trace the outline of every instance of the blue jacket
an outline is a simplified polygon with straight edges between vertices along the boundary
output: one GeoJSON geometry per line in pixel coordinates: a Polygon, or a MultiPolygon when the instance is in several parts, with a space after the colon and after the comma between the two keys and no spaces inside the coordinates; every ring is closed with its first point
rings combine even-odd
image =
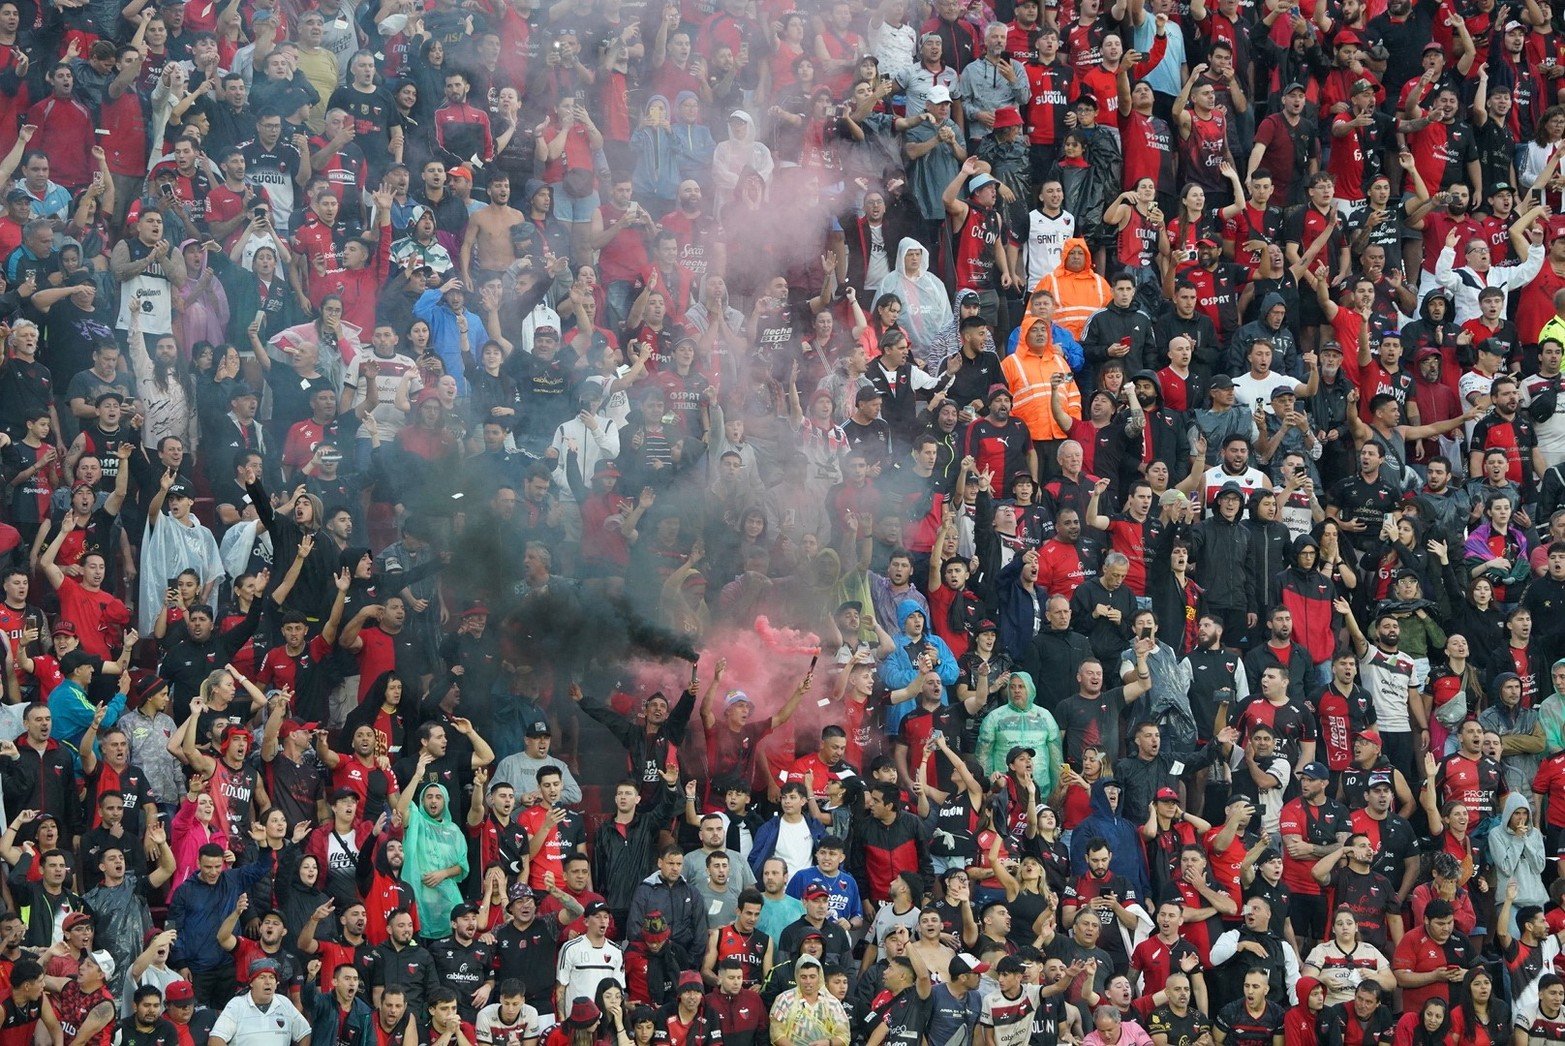
{"type": "MultiPolygon", "coordinates": [[[[1079,372],[1084,368],[1085,357],[1083,348],[1074,336],[1066,329],[1058,324],[1053,324],[1051,335],[1054,343],[1064,353],[1073,371],[1079,372]]],[[[1008,337],[1004,355],[1008,356],[1014,353],[1019,341],[1020,325],[1008,337]]]]}
{"type": "MultiPolygon", "coordinates": [[[[460,349],[460,333],[457,326],[455,312],[443,302],[443,291],[433,287],[420,295],[413,307],[414,315],[427,323],[430,328],[430,347],[443,361],[446,373],[452,375],[458,383],[459,392],[465,394],[467,389],[460,349]]],[[[469,309],[465,309],[468,327],[468,340],[471,351],[477,356],[485,342],[489,340],[488,332],[478,314],[469,309]]]]}
{"type": "Polygon", "coordinates": [[[1143,848],[1136,826],[1111,808],[1106,793],[1106,786],[1121,787],[1118,781],[1104,777],[1094,782],[1091,791],[1091,813],[1071,832],[1070,855],[1072,876],[1080,876],[1086,872],[1087,846],[1092,839],[1103,838],[1111,848],[1110,871],[1124,877],[1137,891],[1140,898],[1147,898],[1148,877],[1143,848]]]}
{"type": "MultiPolygon", "coordinates": [[[[1020,575],[1024,563],[1022,555],[1018,553],[998,572],[994,592],[994,602],[997,610],[998,638],[999,649],[1009,652],[1018,661],[1022,653],[1030,648],[1035,636],[1034,621],[1043,619],[1035,611],[1034,602],[1020,586],[1020,575]]],[[[1048,595],[1041,586],[1034,583],[1039,604],[1047,602],[1048,595]]]]}
{"type": "MultiPolygon", "coordinates": [[[[49,694],[47,701],[52,718],[51,735],[76,752],[96,712],[96,705],[89,701],[83,689],[69,680],[65,680],[49,694]]],[[[125,710],[126,694],[117,692],[107,706],[100,733],[115,724],[125,710]]],[[[79,752],[76,756],[77,768],[81,769],[79,752]]]]}
{"type": "MultiPolygon", "coordinates": [[[[955,685],[959,676],[958,666],[950,649],[941,638],[931,631],[927,610],[912,599],[903,599],[897,606],[898,627],[902,630],[895,638],[896,648],[881,665],[881,680],[889,688],[894,690],[904,688],[917,677],[918,673],[910,648],[927,644],[938,656],[937,672],[946,688],[955,685]],[[924,633],[916,643],[905,634],[907,617],[916,612],[926,616],[924,633]]],[[[891,705],[886,712],[885,732],[892,737],[897,733],[901,720],[917,706],[917,701],[904,701],[891,705]]],[[[942,704],[947,704],[947,696],[942,692],[942,704]]]]}
{"type": "Polygon", "coordinates": [[[179,886],[170,901],[166,926],[179,930],[179,934],[170,954],[169,965],[203,972],[233,966],[233,956],[217,943],[219,927],[236,906],[238,899],[271,871],[270,862],[254,861],[246,865],[223,872],[215,884],[209,885],[197,875],[192,875],[179,886]]]}
{"type": "Polygon", "coordinates": [[[373,1046],[377,1041],[373,1025],[374,1015],[361,996],[355,996],[350,1005],[345,1022],[341,1020],[341,1013],[332,994],[318,991],[318,978],[307,977],[302,988],[303,1015],[309,1020],[312,1028],[311,1046],[373,1046]]]}
{"type": "MultiPolygon", "coordinates": [[[[757,880],[761,879],[765,862],[774,855],[780,828],[781,814],[775,814],[756,831],[748,860],[757,880]]],[[[804,819],[812,838],[812,845],[820,840],[825,834],[825,827],[806,813],[804,819]]]]}

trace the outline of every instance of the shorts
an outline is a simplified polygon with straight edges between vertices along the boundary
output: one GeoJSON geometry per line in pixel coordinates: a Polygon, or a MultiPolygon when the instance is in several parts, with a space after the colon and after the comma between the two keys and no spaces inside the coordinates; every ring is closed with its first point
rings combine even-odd
{"type": "Polygon", "coordinates": [[[564,191],[563,186],[555,186],[553,193],[553,216],[558,220],[571,223],[589,223],[600,206],[600,198],[597,191],[584,198],[574,198],[564,191]]]}

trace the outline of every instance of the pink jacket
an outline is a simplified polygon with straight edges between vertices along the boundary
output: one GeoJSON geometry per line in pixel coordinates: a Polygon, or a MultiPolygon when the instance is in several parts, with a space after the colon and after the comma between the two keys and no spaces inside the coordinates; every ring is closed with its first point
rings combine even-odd
{"type": "Polygon", "coordinates": [[[176,859],[176,871],[168,887],[169,895],[197,870],[199,850],[210,842],[228,850],[229,843],[226,831],[215,823],[210,826],[202,824],[195,815],[195,803],[186,796],[181,799],[180,806],[172,821],[170,837],[170,845],[176,859]]]}

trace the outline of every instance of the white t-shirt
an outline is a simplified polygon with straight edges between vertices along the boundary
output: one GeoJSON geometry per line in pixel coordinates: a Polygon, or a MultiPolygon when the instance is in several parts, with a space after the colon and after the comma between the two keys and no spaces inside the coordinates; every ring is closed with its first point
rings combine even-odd
{"type": "Polygon", "coordinates": [[[1273,391],[1278,387],[1297,388],[1301,383],[1289,375],[1271,372],[1262,378],[1256,378],[1247,372],[1233,379],[1237,407],[1253,415],[1256,400],[1260,400],[1264,409],[1268,414],[1272,413],[1271,400],[1273,391]]]}
{"type": "Polygon", "coordinates": [[[802,820],[796,824],[791,824],[784,820],[780,820],[778,833],[773,855],[786,863],[789,878],[799,871],[812,865],[813,859],[814,840],[807,821],[802,820]]]}

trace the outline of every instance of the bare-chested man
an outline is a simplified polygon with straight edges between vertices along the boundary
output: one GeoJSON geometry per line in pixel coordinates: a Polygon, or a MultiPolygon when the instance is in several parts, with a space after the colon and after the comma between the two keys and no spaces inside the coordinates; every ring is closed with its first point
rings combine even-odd
{"type": "Polygon", "coordinates": [[[522,213],[509,205],[511,190],[509,178],[504,172],[496,172],[491,178],[488,188],[490,204],[470,215],[461,247],[461,267],[464,279],[470,287],[479,285],[487,275],[504,272],[518,258],[512,232],[527,219],[522,213]]]}

